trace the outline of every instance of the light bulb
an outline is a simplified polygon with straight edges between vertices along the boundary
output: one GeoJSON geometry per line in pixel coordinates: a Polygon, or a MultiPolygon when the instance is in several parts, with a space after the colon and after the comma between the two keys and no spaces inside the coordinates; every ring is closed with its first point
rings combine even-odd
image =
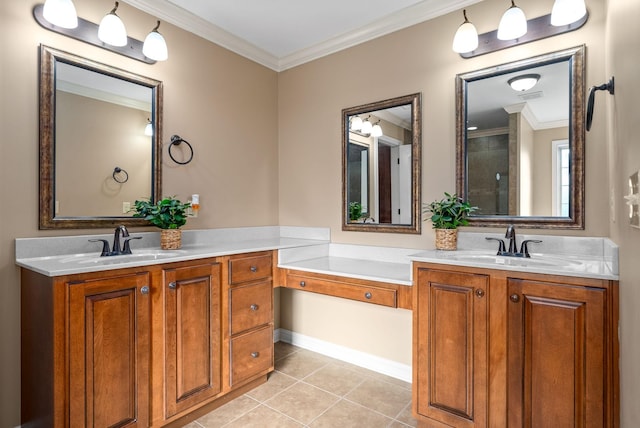
{"type": "Polygon", "coordinates": [[[373,126],[371,122],[368,119],[363,122],[363,123],[361,131],[364,134],[371,134],[373,126]]]}
{"type": "Polygon", "coordinates": [[[373,126],[371,132],[371,136],[375,137],[379,137],[383,135],[383,132],[381,126],[377,123],[374,125],[373,126]]]}
{"type": "Polygon", "coordinates": [[[586,15],[586,8],[584,0],[555,0],[551,15],[551,25],[556,26],[562,26],[571,24],[579,20],[586,15]]]}
{"type": "Polygon", "coordinates": [[[497,34],[497,38],[501,40],[512,40],[521,37],[527,33],[527,21],[524,12],[520,8],[516,6],[513,0],[511,2],[511,6],[503,15],[500,21],[497,34]]]}
{"type": "Polygon", "coordinates": [[[50,23],[59,27],[71,29],[78,27],[78,20],[76,10],[72,0],[46,0],[43,9],[43,17],[50,23]]]}
{"type": "Polygon", "coordinates": [[[471,52],[478,47],[478,34],[474,25],[467,19],[466,10],[463,10],[464,19],[465,19],[456,32],[453,42],[452,48],[455,53],[464,53],[471,52]]]}
{"type": "Polygon", "coordinates": [[[121,19],[115,13],[120,3],[115,2],[115,7],[106,15],[102,18],[98,31],[98,38],[105,43],[114,46],[126,46],[128,43],[126,29],[121,19]]]}
{"type": "Polygon", "coordinates": [[[168,56],[168,51],[167,47],[166,42],[163,36],[157,31],[160,25],[160,21],[157,21],[157,25],[146,37],[144,42],[142,51],[145,56],[153,60],[160,61],[167,60],[168,56]]]}
{"type": "Polygon", "coordinates": [[[350,129],[353,131],[359,131],[362,129],[363,123],[362,119],[358,116],[354,116],[356,117],[352,117],[351,120],[350,129]]]}

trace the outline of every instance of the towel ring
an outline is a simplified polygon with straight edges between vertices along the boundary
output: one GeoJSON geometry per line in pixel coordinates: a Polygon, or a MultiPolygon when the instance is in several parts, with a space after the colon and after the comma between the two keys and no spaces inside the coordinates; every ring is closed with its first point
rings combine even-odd
{"type": "Polygon", "coordinates": [[[121,168],[116,166],[114,169],[112,176],[114,180],[118,183],[122,184],[127,182],[129,178],[128,174],[125,170],[121,168]],[[117,175],[121,173],[124,174],[124,177],[118,178],[117,175]]]}
{"type": "Polygon", "coordinates": [[[168,151],[170,157],[174,162],[178,164],[183,165],[187,164],[191,162],[193,158],[194,152],[193,148],[188,142],[177,135],[173,135],[171,138],[171,143],[169,144],[168,151]],[[178,146],[182,143],[185,143],[188,147],[190,151],[190,157],[185,161],[180,161],[176,160],[173,155],[171,150],[174,145],[178,146]]]}

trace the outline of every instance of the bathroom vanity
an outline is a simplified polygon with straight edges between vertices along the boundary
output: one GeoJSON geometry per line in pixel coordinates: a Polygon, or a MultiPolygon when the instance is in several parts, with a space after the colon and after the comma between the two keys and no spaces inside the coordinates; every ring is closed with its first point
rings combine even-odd
{"type": "Polygon", "coordinates": [[[85,250],[96,246],[85,237],[70,237],[25,239],[16,244],[17,264],[22,267],[22,422],[36,426],[181,426],[264,382],[274,367],[273,346],[274,334],[273,287],[283,287],[394,308],[413,309],[413,413],[423,427],[552,426],[619,427],[617,246],[602,238],[569,238],[546,236],[531,258],[496,256],[485,240],[493,234],[461,233],[458,246],[475,249],[449,252],[362,246],[330,243],[328,231],[309,229],[297,237],[289,228],[249,228],[212,231],[185,231],[182,250],[162,251],[155,249],[154,234],[142,234],[147,247],[133,249],[131,256],[103,257],[85,250]],[[59,252],[61,247],[74,247],[78,249],[59,252]]]}

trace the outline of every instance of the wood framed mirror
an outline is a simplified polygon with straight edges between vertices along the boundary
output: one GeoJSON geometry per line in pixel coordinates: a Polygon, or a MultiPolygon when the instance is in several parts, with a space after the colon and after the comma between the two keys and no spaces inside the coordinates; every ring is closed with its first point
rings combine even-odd
{"type": "Polygon", "coordinates": [[[421,94],[417,93],[350,108],[342,109],[342,167],[343,183],[342,230],[351,231],[419,234],[421,230],[421,217],[420,208],[421,200],[421,94]]]}
{"type": "Polygon", "coordinates": [[[533,228],[568,229],[584,229],[584,160],[585,128],[584,124],[585,60],[585,46],[580,46],[458,75],[456,79],[457,194],[480,209],[468,217],[470,226],[505,226],[509,224],[533,228]],[[528,77],[534,86],[514,89],[510,84],[522,77],[528,77]]]}
{"type": "Polygon", "coordinates": [[[111,227],[122,224],[129,226],[147,226],[149,222],[131,217],[135,199],[158,200],[161,194],[162,82],[41,45],[40,50],[40,173],[39,229],[59,229],[111,227]]]}

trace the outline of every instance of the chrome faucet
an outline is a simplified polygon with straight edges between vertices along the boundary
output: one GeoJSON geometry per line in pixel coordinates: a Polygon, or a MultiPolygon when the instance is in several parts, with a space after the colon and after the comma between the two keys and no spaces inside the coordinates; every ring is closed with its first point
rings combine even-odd
{"type": "Polygon", "coordinates": [[[142,239],[142,237],[130,237],[129,233],[127,229],[124,225],[120,225],[115,228],[112,248],[110,251],[108,241],[105,239],[90,239],[89,242],[102,242],[103,248],[100,256],[112,256],[121,255],[132,254],[129,241],[133,239],[142,239]],[[125,238],[123,246],[121,243],[121,238],[125,238]]]}
{"type": "Polygon", "coordinates": [[[529,253],[528,246],[529,243],[541,243],[541,240],[524,240],[521,244],[520,250],[518,252],[517,247],[516,232],[513,225],[508,225],[505,235],[505,239],[509,239],[509,246],[507,250],[503,240],[498,238],[486,237],[485,240],[499,241],[499,248],[497,254],[501,256],[520,257],[529,258],[531,257],[529,253]]]}

